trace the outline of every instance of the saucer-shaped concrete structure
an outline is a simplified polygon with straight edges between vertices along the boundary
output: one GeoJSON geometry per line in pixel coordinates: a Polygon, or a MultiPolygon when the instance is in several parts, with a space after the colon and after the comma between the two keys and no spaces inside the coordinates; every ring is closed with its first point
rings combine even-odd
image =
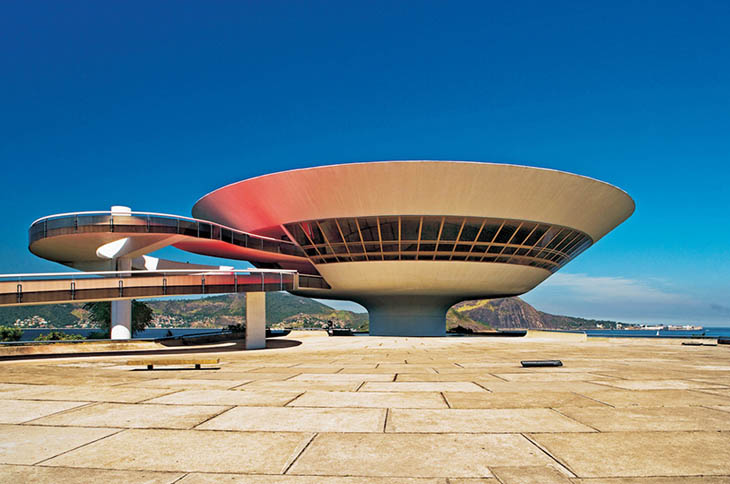
{"type": "MultiPolygon", "coordinates": [[[[294,170],[256,177],[220,188],[201,198],[193,207],[193,218],[137,211],[118,205],[108,212],[77,212],[44,217],[30,225],[29,249],[37,255],[84,271],[173,270],[204,270],[213,268],[156,259],[146,255],[168,245],[199,254],[249,261],[260,269],[295,271],[289,291],[304,296],[357,301],[369,310],[371,335],[444,335],[447,308],[464,299],[515,296],[529,291],[629,217],[635,208],[632,199],[618,188],[596,180],[559,171],[505,164],[441,161],[396,161],[346,164],[294,170]]],[[[262,280],[261,290],[280,290],[283,279],[272,289],[262,280]]]]}
{"type": "MultiPolygon", "coordinates": [[[[598,180],[563,172],[523,166],[472,162],[434,161],[395,161],[348,164],[293,170],[261,176],[225,186],[201,198],[193,207],[193,216],[245,232],[296,243],[311,264],[311,272],[323,276],[330,288],[301,288],[293,292],[304,296],[353,300],[365,306],[369,311],[371,335],[444,335],[446,312],[451,305],[466,299],[514,296],[526,293],[633,214],[634,202],[624,191],[598,180]]],[[[293,268],[288,260],[273,263],[255,263],[258,267],[293,268]]]]}

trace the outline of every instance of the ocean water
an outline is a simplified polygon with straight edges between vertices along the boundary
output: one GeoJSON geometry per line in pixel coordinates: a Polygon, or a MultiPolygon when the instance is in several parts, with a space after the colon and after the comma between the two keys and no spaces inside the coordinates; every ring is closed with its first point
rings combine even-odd
{"type": "MultiPolygon", "coordinates": [[[[586,334],[590,337],[615,337],[676,338],[699,337],[713,338],[724,337],[730,338],[730,327],[710,327],[700,330],[659,330],[658,335],[656,330],[585,330],[586,334]]],[[[169,335],[168,330],[175,336],[216,333],[223,329],[214,328],[210,329],[192,328],[150,328],[136,335],[135,339],[148,339],[161,338],[169,335]]],[[[53,330],[73,334],[80,334],[86,336],[97,330],[87,329],[24,329],[21,341],[32,341],[40,335],[53,330]]]]}
{"type": "Polygon", "coordinates": [[[709,338],[730,337],[730,327],[707,327],[700,330],[607,330],[587,330],[585,331],[588,336],[613,337],[649,337],[670,338],[705,337],[709,338]]]}
{"type": "MultiPolygon", "coordinates": [[[[45,334],[51,331],[61,331],[70,334],[79,334],[85,337],[94,332],[99,331],[92,329],[24,329],[21,337],[21,341],[32,341],[40,335],[45,334]]],[[[192,328],[170,328],[169,330],[173,336],[179,336],[195,334],[202,334],[217,333],[222,331],[222,329],[214,328],[210,329],[192,328]]],[[[160,338],[168,336],[168,328],[149,328],[137,334],[134,339],[143,339],[160,338]]]]}

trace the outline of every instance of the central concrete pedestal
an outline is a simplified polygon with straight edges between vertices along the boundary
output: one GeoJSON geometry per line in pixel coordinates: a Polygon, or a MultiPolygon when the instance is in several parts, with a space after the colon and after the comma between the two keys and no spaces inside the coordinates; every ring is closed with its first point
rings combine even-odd
{"type": "Polygon", "coordinates": [[[367,308],[369,315],[369,334],[377,336],[446,336],[446,312],[459,299],[424,296],[384,296],[358,300],[358,302],[367,308]]]}

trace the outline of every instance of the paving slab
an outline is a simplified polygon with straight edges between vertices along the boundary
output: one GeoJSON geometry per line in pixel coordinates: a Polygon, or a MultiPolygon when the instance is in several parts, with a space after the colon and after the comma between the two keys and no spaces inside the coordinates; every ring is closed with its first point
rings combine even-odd
{"type": "Polygon", "coordinates": [[[37,395],[54,390],[68,388],[74,388],[72,387],[65,387],[58,385],[38,385],[24,384],[4,383],[0,383],[0,396],[4,399],[16,399],[33,398],[37,395]]]}
{"type": "Polygon", "coordinates": [[[47,461],[44,465],[65,467],[163,471],[280,474],[290,461],[312,438],[311,434],[280,432],[227,432],[192,430],[150,430],[134,429],[123,431],[110,437],[59,456],[47,461]]]}
{"type": "Polygon", "coordinates": [[[538,443],[579,477],[631,477],[664,476],[730,475],[730,434],[725,432],[609,432],[607,433],[568,433],[530,434],[531,438],[538,443]]]}
{"type": "Polygon", "coordinates": [[[671,389],[713,389],[726,388],[726,386],[712,383],[707,383],[689,380],[611,380],[609,381],[602,381],[602,383],[609,386],[633,390],[648,390],[671,389]]]}
{"type": "Polygon", "coordinates": [[[656,477],[634,478],[608,478],[586,479],[572,479],[573,484],[726,484],[730,483],[730,475],[726,476],[706,476],[700,477],[682,476],[681,478],[673,477],[656,477]]]}
{"type": "Polygon", "coordinates": [[[118,429],[67,427],[48,427],[20,425],[0,425],[0,464],[33,464],[118,432],[118,429]]]}
{"type": "Polygon", "coordinates": [[[288,406],[295,407],[369,408],[448,408],[444,399],[440,393],[432,392],[332,392],[308,391],[295,400],[288,404],[288,406]]]}
{"type": "MultiPolygon", "coordinates": [[[[604,390],[606,391],[587,392],[583,395],[615,407],[630,407],[634,406],[649,407],[671,407],[705,405],[720,405],[724,403],[730,405],[730,398],[716,395],[693,390],[643,390],[639,391],[629,390],[604,390]]],[[[569,403],[563,406],[571,406],[569,403]]]]}
{"type": "Polygon", "coordinates": [[[570,381],[609,380],[614,378],[608,377],[604,377],[595,374],[583,372],[531,372],[509,373],[494,373],[498,378],[512,382],[542,382],[565,381],[570,381]]]}
{"type": "Polygon", "coordinates": [[[0,482],[13,483],[53,484],[61,483],[66,484],[86,484],[93,483],[116,484],[173,484],[183,477],[185,473],[178,473],[134,471],[119,471],[96,469],[55,468],[51,467],[11,465],[0,465],[0,482]]]}
{"type": "Polygon", "coordinates": [[[431,366],[425,365],[394,364],[379,364],[377,368],[380,371],[392,373],[437,373],[431,366]]]}
{"type": "Polygon", "coordinates": [[[501,484],[571,484],[570,479],[553,467],[547,466],[513,466],[509,467],[491,467],[490,469],[501,484]]]}
{"type": "Polygon", "coordinates": [[[135,403],[167,394],[176,390],[166,388],[154,389],[125,387],[103,386],[67,386],[61,389],[56,389],[52,391],[41,392],[35,393],[31,396],[23,397],[41,400],[58,400],[75,401],[102,402],[135,403]]]}
{"type": "Polygon", "coordinates": [[[289,474],[346,476],[350,475],[408,477],[492,477],[488,466],[527,465],[547,465],[553,461],[523,436],[514,434],[342,434],[327,433],[318,435],[289,470],[289,474]]]}
{"type": "Polygon", "coordinates": [[[389,414],[386,428],[386,432],[399,432],[414,433],[418,432],[435,433],[447,432],[464,433],[500,433],[523,432],[595,432],[592,428],[565,417],[557,412],[549,409],[455,409],[441,410],[419,409],[392,409],[389,414]]]}
{"type": "Polygon", "coordinates": [[[459,392],[485,392],[484,388],[472,382],[366,382],[358,391],[369,392],[444,392],[448,391],[459,392]]]}
{"type": "Polygon", "coordinates": [[[384,409],[364,408],[352,408],[348,409],[332,408],[259,407],[236,407],[202,424],[197,428],[208,430],[257,431],[277,432],[282,431],[309,432],[381,432],[384,426],[386,413],[384,409]]]}
{"type": "MultiPolygon", "coordinates": [[[[180,480],[178,484],[216,484],[220,483],[231,484],[450,484],[454,482],[447,483],[446,479],[436,478],[398,478],[376,477],[339,477],[311,476],[295,476],[285,475],[281,476],[269,475],[211,474],[203,474],[193,473],[180,480]]],[[[486,481],[497,484],[494,480],[486,481]]]]}
{"type": "Polygon", "coordinates": [[[395,374],[384,373],[382,374],[345,374],[341,373],[333,374],[310,374],[304,373],[290,379],[293,381],[330,382],[361,382],[365,381],[382,382],[392,382],[395,378],[395,374]]]}
{"type": "Polygon", "coordinates": [[[255,381],[233,388],[238,391],[270,391],[303,392],[312,390],[323,391],[340,391],[351,392],[357,390],[363,382],[357,381],[349,382],[345,381],[335,382],[324,382],[296,381],[288,380],[286,381],[255,381]]]}
{"type": "Polygon", "coordinates": [[[469,381],[485,381],[489,380],[496,381],[501,381],[500,379],[487,373],[470,373],[462,372],[460,373],[433,374],[427,373],[405,373],[397,374],[395,382],[438,382],[469,381]]]}
{"type": "Polygon", "coordinates": [[[35,419],[73,408],[88,404],[88,402],[39,401],[29,400],[0,400],[0,424],[17,424],[30,421],[35,419]]]}
{"type": "Polygon", "coordinates": [[[582,393],[610,389],[611,387],[594,383],[582,381],[564,381],[542,382],[508,382],[500,381],[496,382],[492,381],[479,382],[490,391],[495,392],[530,392],[535,394],[543,392],[575,392],[582,393]]]}
{"type": "MultiPolygon", "coordinates": [[[[268,380],[281,381],[295,376],[300,373],[294,371],[292,372],[282,373],[278,372],[274,373],[236,372],[222,372],[210,373],[206,372],[202,378],[208,380],[228,380],[245,381],[268,380]]],[[[175,377],[178,378],[195,379],[201,379],[201,375],[190,372],[187,374],[181,374],[175,377]]]]}
{"type": "Polygon", "coordinates": [[[201,388],[222,389],[228,389],[236,387],[249,382],[251,380],[236,380],[194,379],[170,378],[156,378],[158,379],[132,383],[125,386],[137,388],[160,388],[183,389],[201,388]]]}
{"type": "Polygon", "coordinates": [[[302,393],[300,392],[280,392],[225,390],[184,390],[147,401],[146,403],[171,404],[178,405],[214,405],[237,406],[283,406],[294,399],[302,393]]]}
{"type": "Polygon", "coordinates": [[[35,425],[98,427],[147,428],[160,428],[183,429],[191,428],[229,408],[225,406],[160,405],[148,404],[98,403],[96,404],[39,419],[32,421],[35,425]]]}
{"type": "Polygon", "coordinates": [[[341,371],[342,367],[332,365],[324,366],[295,366],[289,367],[263,367],[251,370],[245,373],[258,373],[267,374],[265,373],[273,374],[277,373],[293,375],[305,373],[308,374],[333,374],[341,371]]]}
{"type": "Polygon", "coordinates": [[[664,431],[717,430],[730,430],[730,416],[717,410],[697,406],[693,407],[609,408],[562,408],[558,409],[562,414],[592,427],[600,431],[664,431]]]}
{"type": "Polygon", "coordinates": [[[537,393],[519,392],[444,392],[444,396],[452,408],[551,408],[563,406],[588,407],[606,407],[606,404],[573,392],[541,392],[537,393]]]}

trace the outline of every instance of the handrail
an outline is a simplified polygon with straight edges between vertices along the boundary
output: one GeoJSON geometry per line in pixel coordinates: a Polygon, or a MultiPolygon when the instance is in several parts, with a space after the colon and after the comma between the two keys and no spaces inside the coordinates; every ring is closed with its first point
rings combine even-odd
{"type": "Polygon", "coordinates": [[[140,216],[148,216],[163,217],[175,219],[185,220],[198,223],[204,223],[213,225],[239,233],[248,235],[257,238],[267,240],[274,242],[292,245],[298,247],[294,242],[256,234],[244,231],[212,221],[171,214],[151,212],[141,212],[137,211],[125,212],[99,211],[82,211],[78,212],[72,212],[48,215],[37,219],[30,224],[28,230],[32,229],[34,225],[52,219],[75,216],[96,215],[105,215],[121,217],[140,216]]]}
{"type": "Polygon", "coordinates": [[[286,274],[296,274],[297,270],[281,269],[254,269],[215,269],[211,270],[191,269],[148,270],[99,271],[79,272],[28,273],[8,274],[0,274],[0,279],[10,279],[22,277],[28,278],[33,277],[68,277],[72,278],[80,276],[84,276],[101,275],[111,277],[115,275],[129,274],[133,275],[160,274],[158,275],[175,274],[210,275],[229,275],[235,273],[263,273],[286,274]]]}

